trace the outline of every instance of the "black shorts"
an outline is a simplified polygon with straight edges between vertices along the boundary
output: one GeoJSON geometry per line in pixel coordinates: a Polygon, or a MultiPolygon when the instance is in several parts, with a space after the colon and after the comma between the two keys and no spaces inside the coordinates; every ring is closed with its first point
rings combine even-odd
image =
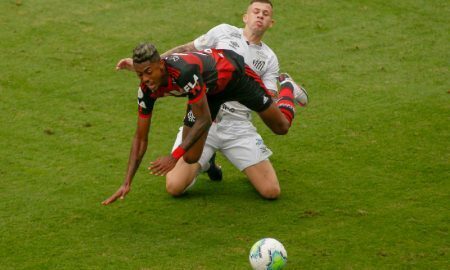
{"type": "MultiPolygon", "coordinates": [[[[207,98],[212,120],[215,120],[222,104],[229,101],[237,101],[252,110],[258,112],[264,111],[266,109],[273,103],[271,94],[252,76],[251,77],[252,72],[247,70],[245,74],[236,80],[235,80],[222,92],[212,95],[207,94],[207,98]]],[[[192,127],[195,122],[195,119],[189,105],[184,121],[185,126],[192,127]]]]}

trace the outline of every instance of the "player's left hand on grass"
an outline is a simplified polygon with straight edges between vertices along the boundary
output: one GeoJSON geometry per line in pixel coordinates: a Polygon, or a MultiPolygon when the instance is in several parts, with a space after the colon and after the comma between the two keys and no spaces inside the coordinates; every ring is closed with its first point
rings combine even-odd
{"type": "Polygon", "coordinates": [[[114,194],[107,199],[102,202],[103,205],[108,205],[114,202],[118,199],[121,198],[119,199],[123,200],[125,196],[129,193],[130,189],[130,185],[124,184],[114,193],[114,194]]]}
{"type": "Polygon", "coordinates": [[[168,156],[160,157],[154,161],[150,163],[150,167],[148,168],[151,174],[153,174],[159,176],[163,176],[165,175],[174,168],[177,162],[177,160],[171,155],[168,156]]]}

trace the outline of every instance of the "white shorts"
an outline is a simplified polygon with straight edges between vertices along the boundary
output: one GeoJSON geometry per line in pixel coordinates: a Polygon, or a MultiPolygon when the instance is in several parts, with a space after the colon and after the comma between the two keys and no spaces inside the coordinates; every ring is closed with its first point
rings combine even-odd
{"type": "MultiPolygon", "coordinates": [[[[219,151],[237,168],[241,171],[248,167],[268,159],[272,155],[272,151],[265,145],[261,136],[257,133],[256,129],[250,121],[223,120],[218,123],[213,123],[209,131],[207,139],[201,156],[199,162],[203,170],[208,169],[208,163],[214,152],[219,151]]],[[[182,127],[180,127],[173,149],[174,149],[182,142],[182,127]]]]}

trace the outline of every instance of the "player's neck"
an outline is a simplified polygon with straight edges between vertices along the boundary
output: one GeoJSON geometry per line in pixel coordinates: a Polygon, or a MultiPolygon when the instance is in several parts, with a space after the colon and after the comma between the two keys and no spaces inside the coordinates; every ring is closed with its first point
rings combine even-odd
{"type": "Polygon", "coordinates": [[[263,35],[259,35],[252,32],[247,28],[244,28],[243,33],[244,36],[248,43],[249,42],[251,44],[255,44],[260,45],[263,37],[263,35]]]}

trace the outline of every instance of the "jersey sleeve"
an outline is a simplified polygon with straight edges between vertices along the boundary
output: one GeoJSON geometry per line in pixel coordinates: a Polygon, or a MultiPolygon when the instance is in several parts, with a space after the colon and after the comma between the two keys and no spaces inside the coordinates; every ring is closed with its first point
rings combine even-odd
{"type": "Polygon", "coordinates": [[[151,92],[146,90],[143,85],[141,85],[138,90],[138,111],[139,117],[144,118],[150,118],[152,115],[153,108],[156,101],[156,97],[152,97],[149,93],[151,92]]]}
{"type": "Polygon", "coordinates": [[[227,26],[226,24],[220,24],[210,29],[207,33],[202,35],[196,39],[194,41],[194,45],[197,50],[203,50],[216,47],[219,40],[226,30],[227,26]]]}
{"type": "Polygon", "coordinates": [[[206,92],[206,87],[204,84],[203,80],[199,66],[190,64],[186,68],[185,70],[176,81],[179,86],[188,94],[189,102],[187,103],[191,104],[197,102],[206,92]]]}
{"type": "Polygon", "coordinates": [[[181,53],[179,54],[173,54],[174,57],[170,57],[166,59],[166,66],[169,73],[174,80],[176,84],[179,88],[178,92],[182,95],[187,95],[189,99],[189,104],[194,103],[200,99],[206,92],[206,86],[204,83],[202,73],[204,64],[200,58],[198,54],[203,54],[199,53],[185,54],[181,53]]]}

